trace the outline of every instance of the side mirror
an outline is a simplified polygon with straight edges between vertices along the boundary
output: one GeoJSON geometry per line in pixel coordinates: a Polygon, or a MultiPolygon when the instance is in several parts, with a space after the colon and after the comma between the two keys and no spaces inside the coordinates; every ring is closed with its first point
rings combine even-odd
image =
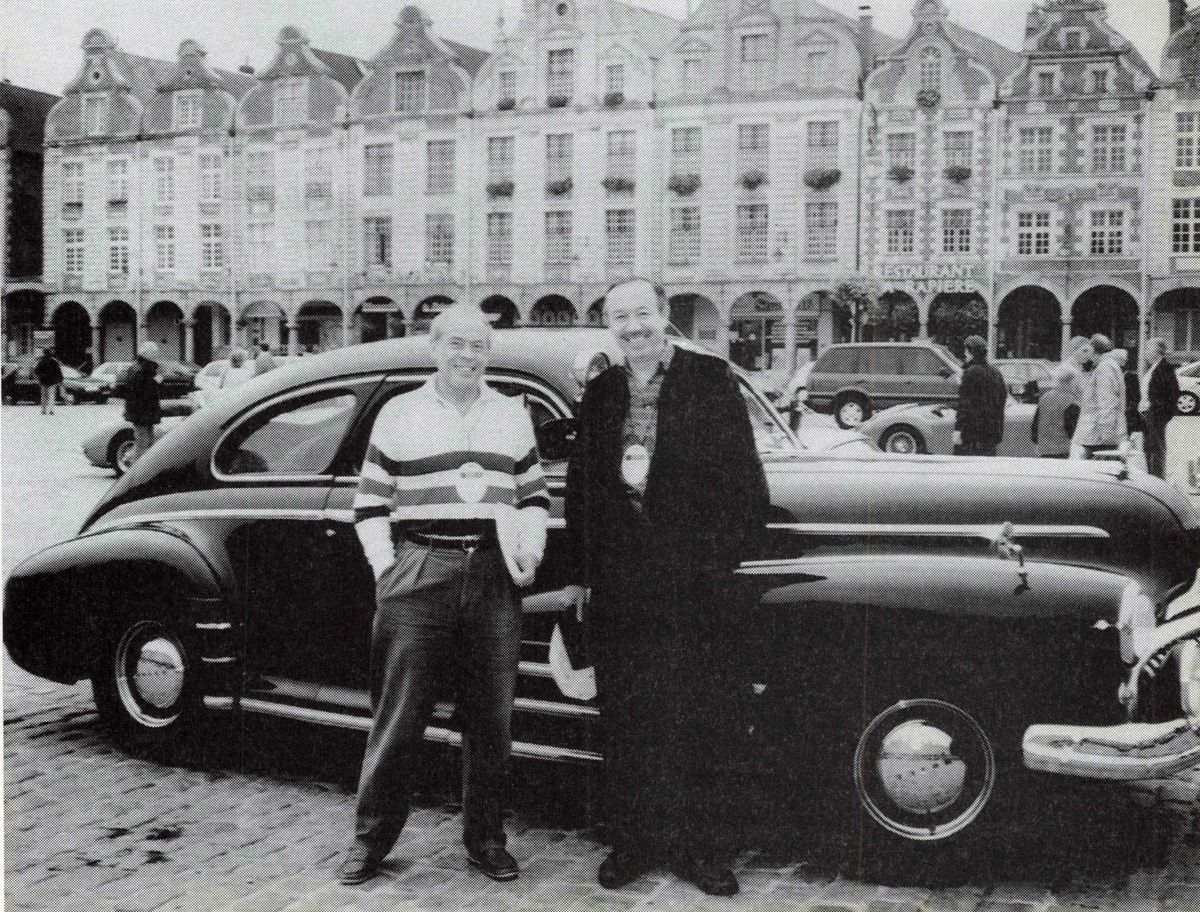
{"type": "Polygon", "coordinates": [[[954,371],[948,367],[943,367],[939,372],[939,376],[945,379],[950,379],[954,375],[954,371]]]}
{"type": "Polygon", "coordinates": [[[540,456],[545,461],[565,461],[571,457],[578,432],[578,424],[574,417],[548,420],[536,428],[535,436],[540,456]]]}

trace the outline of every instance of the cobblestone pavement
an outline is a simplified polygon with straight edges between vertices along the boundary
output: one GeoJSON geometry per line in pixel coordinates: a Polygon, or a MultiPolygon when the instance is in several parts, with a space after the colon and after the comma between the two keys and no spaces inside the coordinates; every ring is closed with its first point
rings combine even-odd
{"type": "MultiPolygon", "coordinates": [[[[464,865],[459,842],[459,818],[452,804],[427,797],[415,809],[401,844],[386,865],[383,876],[356,888],[334,883],[337,858],[351,824],[355,761],[362,741],[330,749],[327,734],[306,734],[311,749],[296,758],[292,740],[280,747],[273,732],[238,732],[236,750],[217,743],[211,755],[172,766],[130,756],[110,745],[94,712],[89,685],[60,686],[31,677],[4,659],[6,908],[74,912],[193,910],[214,912],[328,912],[332,910],[450,909],[803,910],[807,912],[1043,912],[1096,909],[1200,910],[1200,771],[1146,787],[1139,793],[1149,824],[1117,839],[1118,848],[1066,847],[1062,867],[994,877],[966,870],[955,887],[880,886],[856,880],[828,857],[854,848],[847,844],[790,846],[782,855],[746,854],[738,867],[743,893],[732,900],[712,900],[665,874],[652,875],[624,891],[606,892],[593,883],[604,850],[579,821],[547,822],[548,813],[524,792],[508,828],[524,870],[516,883],[497,885],[464,865]]],[[[71,535],[109,480],[78,457],[76,441],[93,425],[115,413],[112,408],[79,406],[45,420],[31,408],[3,407],[3,570],[48,543],[71,535]]]]}

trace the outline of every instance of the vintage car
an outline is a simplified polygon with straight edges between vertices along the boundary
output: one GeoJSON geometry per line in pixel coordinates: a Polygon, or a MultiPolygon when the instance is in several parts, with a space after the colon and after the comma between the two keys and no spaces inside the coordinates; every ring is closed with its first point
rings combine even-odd
{"type": "Polygon", "coordinates": [[[1180,392],[1177,402],[1177,414],[1188,416],[1196,415],[1200,404],[1200,362],[1194,362],[1177,369],[1177,376],[1180,388],[1180,392]]]}
{"type": "MultiPolygon", "coordinates": [[[[122,419],[104,423],[82,442],[81,450],[86,459],[96,467],[113,469],[117,477],[125,473],[133,463],[135,451],[133,425],[122,419]]],[[[163,421],[155,427],[155,441],[179,424],[179,420],[191,414],[196,409],[190,399],[164,400],[161,405],[163,421]]]]}
{"type": "MultiPolygon", "coordinates": [[[[769,404],[742,377],[742,388],[766,468],[774,506],[760,542],[729,583],[746,597],[746,714],[756,773],[743,780],[768,783],[773,807],[793,808],[800,820],[814,795],[836,796],[863,839],[909,851],[966,846],[998,827],[1011,827],[1024,804],[1040,808],[1037,786],[1161,777],[1200,761],[1200,585],[1200,518],[1180,490],[1117,463],[1060,463],[804,450],[769,404]]],[[[157,754],[202,730],[214,739],[231,720],[258,715],[362,732],[371,724],[366,670],[375,585],[354,530],[352,505],[372,421],[386,400],[423,382],[433,370],[425,340],[408,338],[355,346],[302,360],[255,379],[168,433],[106,493],[75,537],[22,561],[6,582],[2,636],[12,659],[24,669],[56,682],[92,681],[97,708],[125,745],[157,754]]],[[[524,598],[526,620],[514,719],[515,756],[587,766],[601,760],[595,727],[605,702],[568,698],[556,687],[548,649],[572,569],[565,564],[561,494],[574,428],[573,411],[585,380],[619,355],[607,333],[592,328],[497,331],[488,381],[504,394],[522,397],[534,420],[554,502],[546,560],[524,598]]],[[[449,698],[438,701],[425,737],[445,745],[460,745],[457,710],[449,698]]]]}
{"type": "MultiPolygon", "coordinates": [[[[937,404],[906,404],[894,406],[879,412],[860,424],[859,430],[874,441],[886,452],[905,454],[923,453],[949,455],[954,452],[954,437],[956,410],[954,403],[937,404]]],[[[1031,425],[1036,406],[1010,399],[1006,405],[1004,436],[996,451],[999,456],[1018,457],[1036,457],[1038,453],[1031,436],[1031,425]]]]}

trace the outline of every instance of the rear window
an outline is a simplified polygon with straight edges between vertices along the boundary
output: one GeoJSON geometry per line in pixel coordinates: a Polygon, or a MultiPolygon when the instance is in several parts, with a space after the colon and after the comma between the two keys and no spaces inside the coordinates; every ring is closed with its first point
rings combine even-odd
{"type": "Polygon", "coordinates": [[[820,356],[813,369],[814,373],[846,374],[859,372],[858,363],[858,349],[831,349],[820,356]]]}
{"type": "Polygon", "coordinates": [[[906,373],[923,376],[937,376],[944,370],[949,370],[949,365],[938,357],[934,352],[918,348],[910,350],[906,357],[908,364],[906,373]]]}
{"type": "Polygon", "coordinates": [[[888,346],[867,349],[863,351],[864,372],[875,375],[896,375],[902,373],[900,358],[900,349],[888,346]]]}

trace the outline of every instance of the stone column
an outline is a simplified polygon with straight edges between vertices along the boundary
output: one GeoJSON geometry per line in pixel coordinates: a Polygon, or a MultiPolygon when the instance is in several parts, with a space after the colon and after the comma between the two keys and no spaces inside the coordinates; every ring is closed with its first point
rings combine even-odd
{"type": "Polygon", "coordinates": [[[93,366],[99,365],[104,359],[104,354],[101,350],[101,329],[97,318],[91,322],[91,343],[93,366]]]}
{"type": "Polygon", "coordinates": [[[1067,354],[1069,342],[1072,334],[1072,324],[1070,318],[1066,318],[1062,320],[1060,359],[1064,358],[1067,354]]]}
{"type": "Polygon", "coordinates": [[[298,339],[297,324],[293,321],[288,320],[282,324],[282,329],[284,337],[282,341],[286,346],[287,354],[294,356],[298,353],[298,339]]]}
{"type": "Polygon", "coordinates": [[[184,319],[184,345],[183,360],[188,363],[193,363],[195,356],[195,322],[194,318],[184,319]]]}
{"type": "Polygon", "coordinates": [[[784,302],[784,331],[785,365],[789,379],[795,373],[797,360],[796,353],[796,303],[789,300],[784,302]]]}
{"type": "Polygon", "coordinates": [[[932,301],[928,295],[918,295],[915,300],[918,312],[918,339],[926,341],[929,337],[928,330],[929,318],[932,301]]]}

